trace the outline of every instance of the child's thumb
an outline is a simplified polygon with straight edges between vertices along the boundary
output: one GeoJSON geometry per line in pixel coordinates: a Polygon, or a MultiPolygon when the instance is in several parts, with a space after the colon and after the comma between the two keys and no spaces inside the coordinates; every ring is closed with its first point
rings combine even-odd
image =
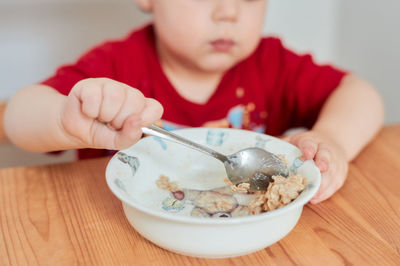
{"type": "Polygon", "coordinates": [[[142,124],[145,126],[151,125],[153,123],[159,120],[161,117],[163,113],[163,108],[161,104],[157,101],[154,99],[150,98],[146,98],[146,101],[145,106],[141,114],[142,124]]]}
{"type": "Polygon", "coordinates": [[[115,141],[115,149],[119,149],[118,150],[127,148],[139,141],[142,135],[142,129],[141,129],[143,125],[141,118],[137,115],[130,115],[125,121],[121,130],[117,133],[115,141]]]}

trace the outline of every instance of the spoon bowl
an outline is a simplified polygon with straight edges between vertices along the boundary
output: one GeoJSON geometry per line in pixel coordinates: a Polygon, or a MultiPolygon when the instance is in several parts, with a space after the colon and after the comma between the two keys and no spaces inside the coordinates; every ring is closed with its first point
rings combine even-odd
{"type": "Polygon", "coordinates": [[[228,160],[224,162],[225,169],[228,177],[233,184],[248,183],[250,184],[250,190],[266,190],[270,181],[272,183],[272,176],[280,175],[286,177],[288,176],[288,169],[282,160],[277,156],[272,153],[260,148],[247,148],[227,156],[228,160]]]}

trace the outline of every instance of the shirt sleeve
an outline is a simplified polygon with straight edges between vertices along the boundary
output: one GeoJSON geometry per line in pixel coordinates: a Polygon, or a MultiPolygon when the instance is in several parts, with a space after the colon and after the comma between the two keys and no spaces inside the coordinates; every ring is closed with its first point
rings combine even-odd
{"type": "Polygon", "coordinates": [[[309,54],[299,55],[285,48],[281,45],[281,55],[283,72],[282,83],[284,84],[283,97],[288,101],[286,106],[289,106],[290,114],[289,127],[304,127],[311,128],[315,122],[324,104],[333,91],[338,87],[346,72],[330,65],[317,65],[309,54]]]}
{"type": "Polygon", "coordinates": [[[98,46],[90,50],[84,54],[74,63],[60,66],[53,75],[40,83],[41,84],[50,86],[60,92],[61,94],[68,95],[70,91],[77,82],[83,79],[104,77],[113,79],[115,75],[113,55],[113,43],[109,42],[98,46]]]}

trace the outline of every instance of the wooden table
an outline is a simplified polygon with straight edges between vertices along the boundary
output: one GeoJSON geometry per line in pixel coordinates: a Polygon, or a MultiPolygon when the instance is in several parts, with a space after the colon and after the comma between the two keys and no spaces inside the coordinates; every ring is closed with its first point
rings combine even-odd
{"type": "Polygon", "coordinates": [[[0,102],[0,144],[7,141],[7,135],[6,137],[3,123],[4,125],[4,115],[6,107],[6,103],[4,102],[0,102]]]}
{"type": "Polygon", "coordinates": [[[136,265],[296,265],[400,265],[400,125],[386,126],[376,138],[351,164],[348,178],[343,188],[330,199],[320,204],[306,206],[299,222],[290,234],[277,243],[261,251],[246,256],[229,259],[200,259],[178,255],[164,250],[154,245],[139,235],[128,223],[123,214],[120,201],[111,193],[106,184],[104,174],[108,158],[90,160],[67,164],[5,169],[0,170],[0,265],[136,265]]]}

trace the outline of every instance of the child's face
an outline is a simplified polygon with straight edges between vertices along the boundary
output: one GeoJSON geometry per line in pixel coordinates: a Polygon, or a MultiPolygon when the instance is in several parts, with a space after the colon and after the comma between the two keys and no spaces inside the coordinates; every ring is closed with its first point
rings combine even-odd
{"type": "Polygon", "coordinates": [[[263,26],[267,0],[144,0],[137,0],[141,7],[152,12],[157,38],[157,44],[160,55],[163,60],[173,60],[198,71],[207,72],[220,72],[228,69],[252,53],[258,44],[263,26]]]}

